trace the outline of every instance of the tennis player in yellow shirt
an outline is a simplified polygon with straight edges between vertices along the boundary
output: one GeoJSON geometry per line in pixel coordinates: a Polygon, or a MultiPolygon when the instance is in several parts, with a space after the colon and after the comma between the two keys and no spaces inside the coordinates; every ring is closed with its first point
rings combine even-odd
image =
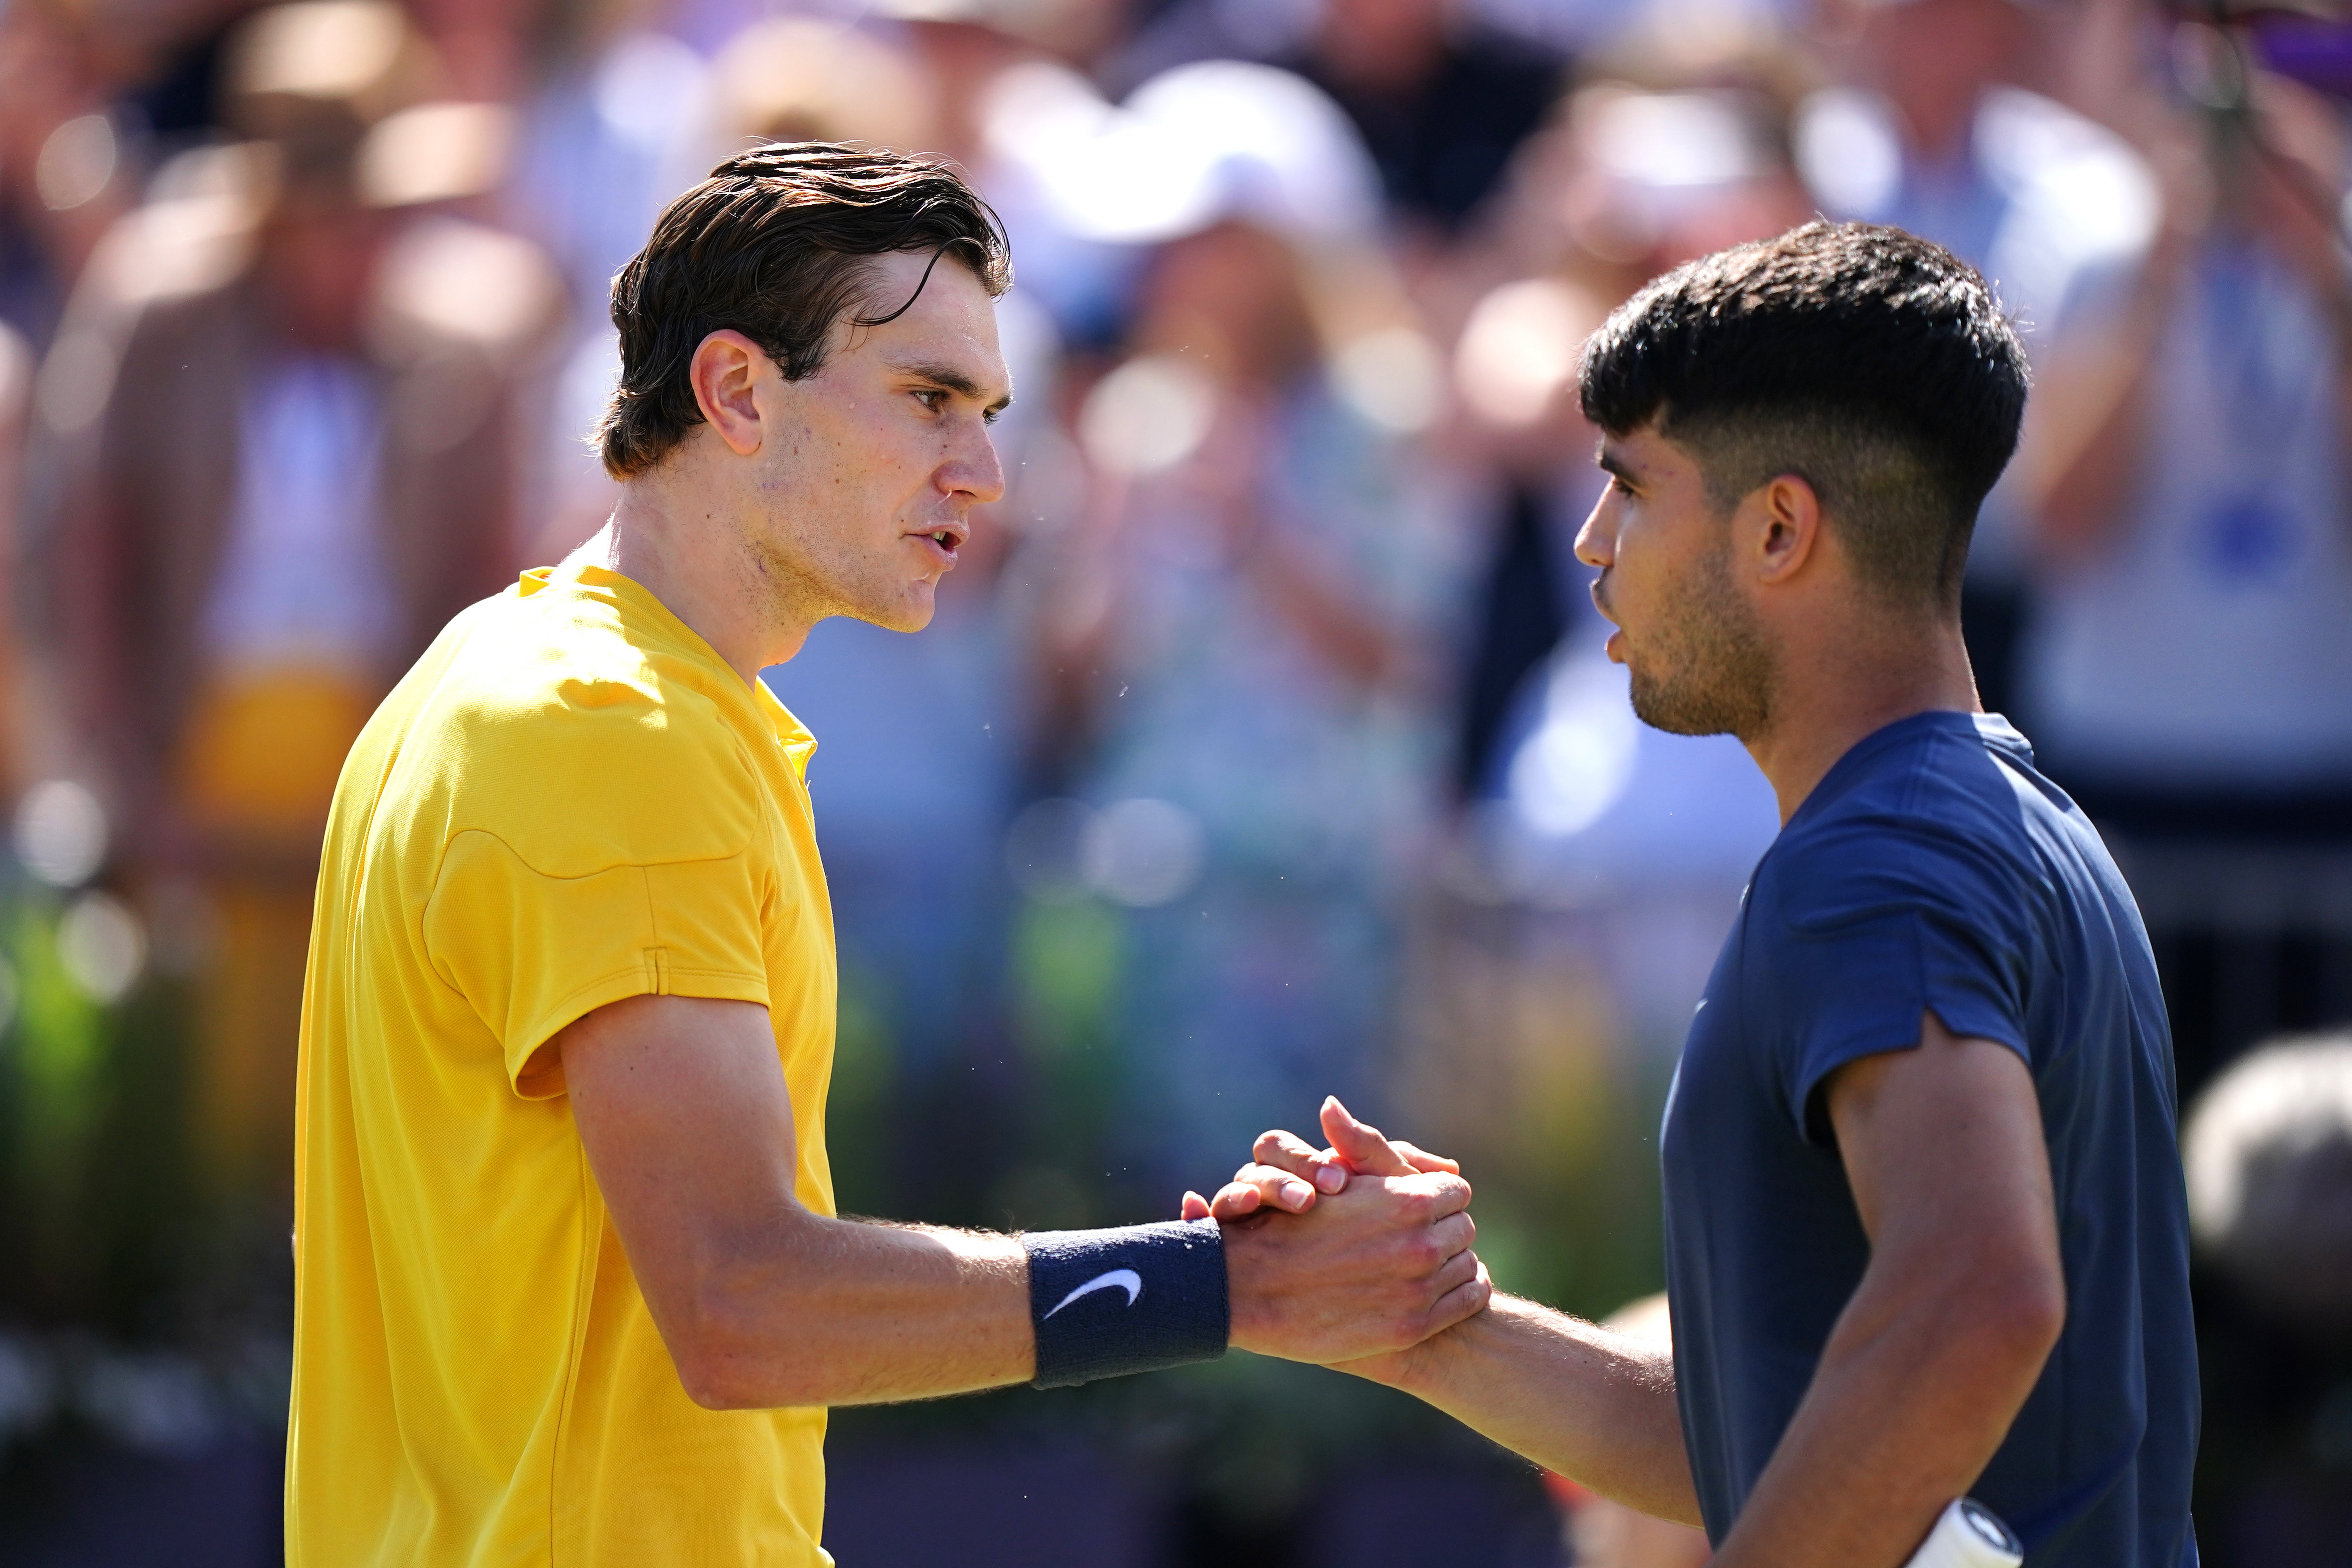
{"type": "Polygon", "coordinates": [[[979,506],[1003,488],[986,426],[1011,395],[992,305],[1010,282],[1002,231],[951,170],[883,152],[803,143],[735,157],[672,205],[613,289],[624,371],[599,439],[623,495],[607,526],[572,556],[458,616],[373,716],[343,769],[327,836],[306,987],[299,1096],[296,1338],[287,1500],[288,1559],[299,1568],[395,1564],[815,1567],[821,1550],[824,1406],[1146,1371],[1243,1348],[1329,1363],[1407,1346],[1479,1310],[1488,1299],[1458,1173],[1428,1155],[1309,1204],[1326,1175],[1270,1177],[1265,1211],[1236,1224],[1211,1220],[1017,1237],[836,1219],[824,1141],[836,999],[833,927],[802,773],[815,742],[756,678],[833,615],[918,630],[979,506]]]}

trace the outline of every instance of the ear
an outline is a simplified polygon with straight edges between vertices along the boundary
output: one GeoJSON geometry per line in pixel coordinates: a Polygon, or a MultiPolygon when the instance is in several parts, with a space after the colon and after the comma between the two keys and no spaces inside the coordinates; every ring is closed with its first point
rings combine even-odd
{"type": "Polygon", "coordinates": [[[1822,547],[1822,511],[1818,497],[1809,481],[1791,473],[1774,477],[1750,494],[1741,510],[1748,516],[1758,583],[1764,584],[1787,584],[1801,574],[1822,547]]]}
{"type": "Polygon", "coordinates": [[[728,329],[709,332],[698,346],[689,365],[689,379],[700,413],[713,432],[738,456],[749,457],[759,450],[764,437],[755,395],[758,384],[773,371],[772,362],[758,345],[739,331],[728,329]]]}

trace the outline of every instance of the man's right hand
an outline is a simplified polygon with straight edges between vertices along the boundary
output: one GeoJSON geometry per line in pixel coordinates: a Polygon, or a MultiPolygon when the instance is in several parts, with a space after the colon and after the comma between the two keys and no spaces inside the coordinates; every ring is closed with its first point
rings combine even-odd
{"type": "Polygon", "coordinates": [[[1334,1152],[1318,1153],[1287,1132],[1270,1132],[1257,1142],[1258,1163],[1244,1167],[1213,1203],[1187,1194],[1185,1217],[1216,1216],[1223,1224],[1234,1346],[1286,1359],[1331,1363],[1407,1348],[1478,1312],[1491,1299],[1491,1283],[1471,1247],[1476,1229],[1466,1211],[1472,1191],[1453,1163],[1390,1142],[1330,1100],[1323,1110],[1324,1129],[1334,1135],[1334,1152]]]}

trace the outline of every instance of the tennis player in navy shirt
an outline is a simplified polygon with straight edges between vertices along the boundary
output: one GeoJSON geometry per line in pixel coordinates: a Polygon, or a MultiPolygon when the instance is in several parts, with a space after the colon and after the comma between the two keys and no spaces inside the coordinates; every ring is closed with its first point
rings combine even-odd
{"type": "MultiPolygon", "coordinates": [[[[1942,249],[1892,228],[1820,223],[1691,263],[1637,293],[1587,344],[1580,393],[1612,482],[1578,540],[1641,718],[1667,731],[1738,735],[1776,789],[1785,826],[1757,869],[1695,1018],[1665,1114],[1662,1153],[1672,1355],[1513,1297],[1420,1346],[1351,1368],[1411,1391],[1531,1458],[1647,1512],[1706,1525],[1720,1568],[1899,1568],[1955,1497],[1976,1496],[2018,1533],[2030,1568],[2189,1568],[2198,1559],[2188,1508],[2199,1415],[2170,1040],[2150,950],[2132,898],[2091,824],[2037,768],[2024,737],[1979,705],[1958,623],[1959,583],[1977,510],[2014,451],[2029,384],[2021,345],[1979,276],[1942,249]]],[[[1327,1149],[1274,1131],[1213,1206],[1225,1217],[1257,1208],[1284,1174],[1331,1190],[1348,1173],[1409,1169],[1412,1155],[1326,1102],[1327,1149]]]]}

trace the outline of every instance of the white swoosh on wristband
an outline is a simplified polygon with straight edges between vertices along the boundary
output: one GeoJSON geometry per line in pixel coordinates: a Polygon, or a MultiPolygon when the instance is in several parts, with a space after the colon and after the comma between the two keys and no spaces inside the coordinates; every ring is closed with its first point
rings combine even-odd
{"type": "Polygon", "coordinates": [[[1074,1289],[1053,1309],[1044,1315],[1048,1319],[1078,1299],[1095,1291],[1114,1287],[1123,1289],[1128,1294],[1127,1305],[1131,1307],[1142,1292],[1142,1282],[1139,1273],[1131,1268],[1121,1268],[1108,1271],[1074,1289]]]}

